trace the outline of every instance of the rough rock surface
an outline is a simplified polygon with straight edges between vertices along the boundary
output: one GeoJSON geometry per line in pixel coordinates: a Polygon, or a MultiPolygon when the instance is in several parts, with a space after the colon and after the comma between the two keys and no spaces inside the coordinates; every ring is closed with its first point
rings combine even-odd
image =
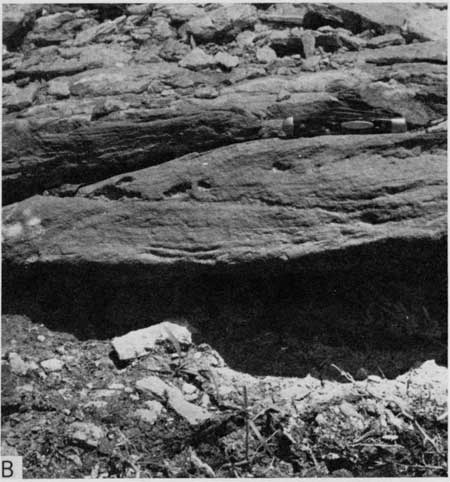
{"type": "Polygon", "coordinates": [[[60,198],[49,196],[36,196],[4,209],[4,261],[13,266],[25,266],[53,263],[72,265],[95,263],[117,266],[148,266],[148,273],[176,272],[182,264],[185,268],[243,265],[250,263],[294,263],[312,255],[336,253],[336,261],[340,258],[342,250],[366,246],[366,256],[372,256],[370,247],[383,246],[388,240],[396,244],[443,240],[446,230],[446,136],[442,133],[372,136],[333,136],[309,139],[256,141],[214,150],[203,154],[192,154],[159,166],[117,177],[80,190],[79,194],[90,197],[60,198]]]}
{"type": "Polygon", "coordinates": [[[447,295],[446,291],[447,5],[438,3],[378,4],[101,4],[6,5],[3,11],[3,251],[2,414],[2,452],[24,456],[25,475],[30,478],[204,477],[447,476],[446,437],[447,369],[438,365],[446,364],[447,295]],[[355,135],[285,139],[281,119],[299,113],[307,125],[311,117],[347,109],[381,110],[406,119],[407,134],[355,135]],[[161,332],[160,320],[185,320],[181,331],[161,332]]]}
{"type": "Polygon", "coordinates": [[[6,8],[4,18],[6,49],[3,56],[3,201],[9,203],[70,184],[77,186],[166,161],[187,153],[253,139],[277,136],[279,132],[264,125],[264,121],[304,107],[303,103],[289,101],[280,111],[273,107],[278,98],[261,98],[267,91],[264,82],[286,84],[276,89],[297,93],[320,92],[332,94],[351,91],[375,108],[380,103],[405,117],[412,125],[423,125],[446,115],[446,40],[440,28],[447,12],[432,5],[405,6],[385,5],[383,11],[376,5],[305,5],[279,4],[264,8],[248,4],[220,6],[169,5],[120,7],[88,6],[54,5],[43,8],[6,8]],[[217,95],[200,96],[195,93],[202,88],[212,89],[217,95]],[[433,21],[433,36],[429,31],[430,17],[433,21]],[[252,85],[252,78],[259,78],[264,81],[252,85]]]}

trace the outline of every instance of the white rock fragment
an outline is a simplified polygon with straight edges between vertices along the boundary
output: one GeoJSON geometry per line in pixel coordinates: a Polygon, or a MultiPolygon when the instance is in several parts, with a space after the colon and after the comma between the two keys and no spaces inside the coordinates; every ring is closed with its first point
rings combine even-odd
{"type": "Polygon", "coordinates": [[[83,405],[86,409],[87,408],[91,407],[99,409],[103,408],[107,406],[108,402],[107,402],[103,400],[92,400],[94,401],[90,401],[83,405]]]}
{"type": "Polygon", "coordinates": [[[218,65],[230,70],[238,65],[240,61],[238,57],[229,54],[224,52],[219,52],[214,57],[215,61],[218,65]]]}
{"type": "Polygon", "coordinates": [[[46,338],[45,337],[44,335],[39,335],[38,334],[37,339],[39,342],[44,342],[46,338]]]}
{"type": "Polygon", "coordinates": [[[256,57],[259,63],[270,63],[277,59],[277,55],[275,51],[271,48],[267,46],[259,48],[258,48],[256,52],[256,57]]]}
{"type": "Polygon", "coordinates": [[[214,57],[208,54],[200,48],[196,47],[182,59],[179,63],[180,66],[186,68],[194,70],[199,70],[205,68],[214,66],[216,63],[214,57]]]}
{"type": "Polygon", "coordinates": [[[20,355],[14,352],[11,352],[8,358],[11,370],[14,374],[20,375],[24,375],[27,373],[28,369],[28,363],[24,362],[20,355]]]}
{"type": "Polygon", "coordinates": [[[51,358],[53,359],[48,359],[43,361],[40,363],[44,370],[48,372],[54,372],[59,371],[63,368],[64,364],[62,361],[56,358],[51,358]]]}
{"type": "Polygon", "coordinates": [[[120,337],[115,337],[112,341],[112,345],[120,360],[130,360],[145,355],[150,350],[156,347],[157,344],[171,339],[169,333],[182,345],[190,345],[192,342],[191,334],[186,327],[170,322],[167,321],[142,329],[130,332],[120,337]]]}
{"type": "Polygon", "coordinates": [[[162,412],[163,408],[162,404],[156,401],[147,401],[145,404],[147,408],[140,409],[136,410],[135,414],[136,418],[137,418],[145,422],[150,424],[154,424],[162,412]]]}
{"type": "Polygon", "coordinates": [[[69,427],[69,433],[71,439],[77,442],[83,443],[87,445],[92,447],[96,447],[101,439],[105,436],[104,432],[101,428],[97,426],[92,423],[80,422],[73,422],[69,427]]]}
{"type": "Polygon", "coordinates": [[[166,383],[157,377],[155,376],[149,376],[136,382],[137,389],[145,393],[167,400],[168,405],[182,417],[191,425],[196,425],[210,418],[210,415],[208,411],[194,404],[187,401],[183,396],[181,390],[166,383]]]}
{"type": "Polygon", "coordinates": [[[183,382],[182,389],[183,393],[188,394],[192,394],[196,392],[197,392],[197,388],[195,385],[185,382],[184,384],[183,382]]]}

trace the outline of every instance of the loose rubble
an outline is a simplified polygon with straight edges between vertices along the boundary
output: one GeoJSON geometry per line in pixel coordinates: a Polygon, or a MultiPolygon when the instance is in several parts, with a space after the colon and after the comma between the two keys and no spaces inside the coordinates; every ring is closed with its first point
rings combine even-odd
{"type": "Polygon", "coordinates": [[[189,346],[192,342],[191,334],[186,327],[167,321],[160,324],[147,328],[131,332],[121,337],[117,337],[113,339],[112,344],[120,360],[129,360],[146,354],[158,344],[172,340],[174,338],[180,345],[189,346]]]}
{"type": "MultiPolygon", "coordinates": [[[[47,336],[50,332],[40,329],[38,334],[46,339],[33,349],[36,357],[48,349],[47,344],[56,343],[74,357],[58,371],[64,382],[63,389],[49,376],[43,379],[35,372],[17,372],[14,376],[31,382],[14,391],[8,391],[15,379],[7,378],[8,371],[2,366],[2,400],[5,417],[2,429],[3,443],[8,445],[7,452],[27,453],[24,462],[26,472],[33,475],[52,473],[67,477],[88,476],[96,466],[106,474],[143,475],[183,476],[187,475],[229,477],[236,473],[241,476],[289,476],[350,475],[356,476],[444,473],[446,469],[444,428],[447,420],[447,369],[430,361],[392,380],[372,373],[357,382],[347,372],[334,370],[342,381],[322,380],[310,375],[302,378],[269,376],[254,376],[231,369],[217,352],[206,344],[186,344],[179,358],[174,337],[148,347],[145,356],[132,349],[134,360],[125,367],[118,368],[99,362],[115,342],[80,342],[70,337],[47,336]],[[41,453],[49,438],[58,451],[52,460],[52,470],[45,464],[46,454],[38,464],[31,454],[41,453]],[[158,456],[164,467],[146,465],[138,456],[141,450],[158,456]],[[187,445],[156,448],[155,441],[161,437],[165,440],[184,440],[187,445]],[[148,360],[160,359],[162,364],[153,366],[150,376],[148,360]],[[424,455],[428,465],[439,467],[432,472],[419,459],[424,455]],[[249,432],[248,449],[245,444],[246,419],[249,432]],[[417,442],[425,443],[425,451],[417,449],[417,442]],[[129,444],[136,446],[130,459],[129,444]],[[32,443],[33,451],[23,452],[32,443]],[[386,456],[393,465],[385,466],[386,456]],[[24,438],[18,430],[28,431],[24,438]],[[89,372],[91,383],[85,384],[89,372]],[[93,361],[98,368],[92,373],[93,361]],[[126,460],[136,460],[132,466],[126,460]]],[[[163,334],[167,322],[143,330],[163,334]]],[[[171,321],[172,332],[186,334],[187,328],[171,321]]],[[[7,365],[13,367],[17,359],[16,354],[9,354],[7,365]]],[[[15,326],[32,327],[16,317],[15,326]]],[[[19,347],[30,335],[22,329],[24,339],[18,338],[19,347]]]]}

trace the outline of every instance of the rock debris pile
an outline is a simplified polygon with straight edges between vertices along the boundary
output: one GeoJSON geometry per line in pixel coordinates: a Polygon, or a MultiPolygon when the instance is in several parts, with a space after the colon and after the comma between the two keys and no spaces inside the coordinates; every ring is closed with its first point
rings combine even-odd
{"type": "Polygon", "coordinates": [[[122,337],[136,357],[128,360],[127,365],[116,368],[106,355],[110,346],[117,348],[119,343],[81,343],[72,337],[61,337],[49,334],[33,353],[23,344],[29,336],[35,339],[38,333],[49,333],[44,329],[16,318],[8,321],[22,327],[14,343],[21,354],[9,352],[9,362],[3,363],[4,383],[3,410],[8,419],[3,426],[2,453],[22,453],[28,443],[34,451],[34,476],[57,469],[68,477],[121,475],[126,476],[314,476],[408,474],[408,466],[422,454],[427,463],[418,465],[413,474],[428,474],[433,464],[443,471],[445,463],[445,443],[439,434],[446,421],[447,370],[429,361],[391,381],[375,374],[357,382],[346,372],[340,370],[341,381],[320,380],[311,376],[303,378],[256,377],[238,372],[228,367],[219,354],[207,344],[177,343],[177,336],[166,331],[167,323],[142,329],[141,334],[154,343],[143,356],[137,356],[142,343],[130,333],[122,337]],[[50,350],[58,354],[52,364],[60,363],[59,371],[47,370],[45,361],[38,363],[50,350]],[[41,452],[44,443],[51,443],[53,453],[41,452]],[[19,367],[23,362],[29,366],[26,372],[19,367]],[[155,453],[155,436],[160,438],[155,453]],[[29,436],[23,437],[25,430],[30,430],[29,436]]]}

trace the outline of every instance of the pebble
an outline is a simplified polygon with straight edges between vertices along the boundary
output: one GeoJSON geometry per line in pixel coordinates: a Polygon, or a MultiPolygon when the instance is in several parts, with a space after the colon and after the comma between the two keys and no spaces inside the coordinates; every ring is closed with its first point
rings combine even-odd
{"type": "Polygon", "coordinates": [[[261,63],[268,63],[272,62],[277,59],[277,55],[275,51],[271,48],[267,46],[259,48],[258,48],[256,52],[256,56],[257,60],[261,63]]]}
{"type": "Polygon", "coordinates": [[[92,423],[82,422],[73,422],[69,427],[70,436],[72,440],[83,443],[89,446],[93,447],[97,447],[99,442],[105,435],[103,430],[99,427],[92,423]]]}
{"type": "Polygon", "coordinates": [[[48,359],[43,361],[40,363],[43,368],[48,372],[54,372],[59,371],[63,368],[64,364],[62,361],[56,358],[51,358],[53,359],[48,359]]]}
{"type": "Polygon", "coordinates": [[[200,87],[195,90],[194,95],[196,98],[211,99],[218,97],[219,93],[218,92],[214,87],[210,86],[202,86],[204,87],[200,87]]]}
{"type": "Polygon", "coordinates": [[[180,345],[189,346],[192,342],[191,332],[183,325],[166,321],[143,329],[130,332],[120,337],[115,337],[112,341],[112,345],[120,360],[128,360],[146,355],[148,351],[154,348],[159,344],[170,340],[172,335],[180,345]]]}
{"type": "Polygon", "coordinates": [[[39,335],[38,334],[37,339],[39,342],[44,342],[46,338],[45,337],[44,335],[39,335]]]}
{"type": "Polygon", "coordinates": [[[166,383],[156,376],[149,376],[136,382],[136,388],[140,391],[161,399],[166,399],[169,406],[188,422],[189,424],[194,425],[201,423],[210,418],[210,413],[203,408],[190,402],[185,399],[182,392],[177,388],[166,383]]]}
{"type": "Polygon", "coordinates": [[[147,401],[145,404],[147,408],[138,409],[135,413],[135,416],[145,422],[150,424],[154,424],[163,410],[162,404],[156,401],[147,401]]]}
{"type": "Polygon", "coordinates": [[[197,388],[195,385],[185,382],[184,384],[183,382],[182,389],[183,393],[188,394],[192,394],[196,392],[197,392],[197,388]]]}
{"type": "Polygon", "coordinates": [[[279,102],[284,100],[288,100],[291,96],[290,92],[289,92],[286,90],[282,90],[278,93],[277,100],[279,102]]]}
{"type": "Polygon", "coordinates": [[[28,369],[28,364],[25,362],[23,360],[17,353],[13,352],[11,352],[8,358],[11,370],[14,374],[20,375],[24,375],[27,373],[28,369]]]}

